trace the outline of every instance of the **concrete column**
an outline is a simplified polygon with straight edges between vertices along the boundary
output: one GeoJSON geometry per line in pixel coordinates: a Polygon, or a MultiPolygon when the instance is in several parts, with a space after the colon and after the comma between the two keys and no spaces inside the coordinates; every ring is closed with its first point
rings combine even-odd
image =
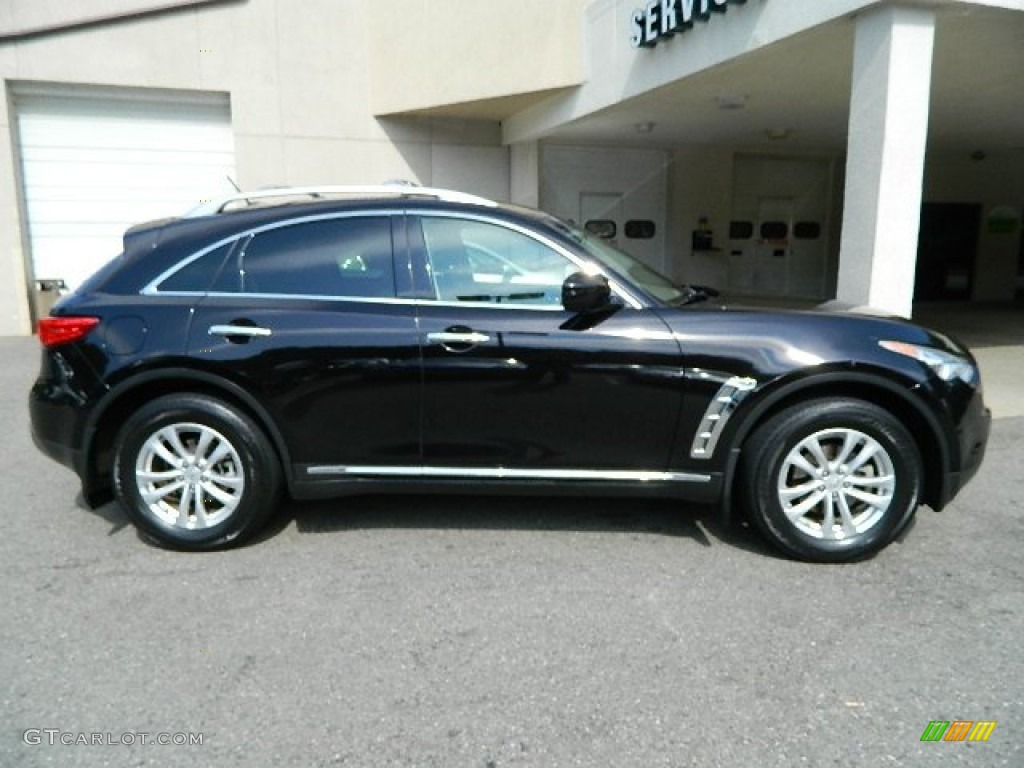
{"type": "Polygon", "coordinates": [[[540,152],[539,143],[535,141],[511,144],[510,157],[510,202],[515,204],[533,207],[539,207],[540,178],[540,152]]]}
{"type": "Polygon", "coordinates": [[[0,145],[0,335],[26,335],[32,332],[29,307],[29,278],[23,246],[23,236],[18,198],[20,194],[17,180],[21,175],[15,171],[17,160],[14,155],[14,142],[11,134],[14,115],[9,113],[9,100],[0,95],[0,136],[4,137],[0,145]]]}
{"type": "Polygon", "coordinates": [[[844,208],[837,292],[838,300],[875,307],[909,318],[912,308],[927,131],[935,16],[934,11],[922,8],[885,7],[857,17],[856,23],[844,208]]]}

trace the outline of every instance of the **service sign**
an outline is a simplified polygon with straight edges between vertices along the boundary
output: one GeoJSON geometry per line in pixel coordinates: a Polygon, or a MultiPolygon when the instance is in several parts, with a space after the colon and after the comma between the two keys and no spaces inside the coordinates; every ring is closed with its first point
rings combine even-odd
{"type": "Polygon", "coordinates": [[[729,5],[743,4],[747,0],[649,0],[643,8],[635,10],[631,16],[631,42],[634,47],[653,47],[660,41],[689,29],[697,22],[707,22],[713,13],[724,13],[729,5]]]}

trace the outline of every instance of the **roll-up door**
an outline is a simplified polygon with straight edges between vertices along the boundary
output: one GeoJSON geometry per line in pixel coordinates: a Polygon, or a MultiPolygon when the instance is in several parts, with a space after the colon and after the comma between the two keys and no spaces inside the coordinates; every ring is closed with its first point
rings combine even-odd
{"type": "Polygon", "coordinates": [[[228,97],[222,94],[187,94],[135,90],[18,88],[14,90],[23,191],[34,279],[63,279],[72,289],[121,250],[122,232],[139,222],[181,214],[203,199],[231,189],[229,176],[234,177],[234,151],[228,97]]]}

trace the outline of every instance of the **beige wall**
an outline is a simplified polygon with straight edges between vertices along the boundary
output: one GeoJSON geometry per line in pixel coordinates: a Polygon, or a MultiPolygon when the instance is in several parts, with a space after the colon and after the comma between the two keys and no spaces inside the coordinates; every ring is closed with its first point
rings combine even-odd
{"type": "MultiPolygon", "coordinates": [[[[122,86],[224,92],[230,95],[236,151],[237,182],[246,189],[279,184],[374,183],[402,177],[428,185],[445,185],[502,200],[509,199],[509,152],[501,143],[499,122],[428,118],[375,118],[370,77],[372,59],[367,26],[375,17],[367,0],[245,0],[48,34],[0,44],[0,74],[8,87],[18,82],[122,86]]],[[[0,153],[0,281],[0,335],[29,332],[26,280],[12,138],[6,104],[0,110],[0,129],[7,138],[0,153]]],[[[66,20],[66,3],[33,4],[32,24],[44,26],[66,20]]],[[[12,10],[18,3],[0,5],[0,25],[9,30],[24,25],[12,10]]],[[[108,3],[123,10],[124,3],[108,3]]]]}
{"type": "Polygon", "coordinates": [[[146,13],[173,5],[183,6],[207,4],[217,2],[231,2],[239,0],[92,0],[73,2],[66,0],[4,0],[0,6],[0,35],[9,35],[33,33],[42,29],[88,23],[101,19],[132,14],[146,13]]]}
{"type": "MultiPolygon", "coordinates": [[[[0,145],[0,335],[27,333],[30,327],[29,297],[22,238],[18,189],[16,182],[16,166],[12,142],[8,140],[0,145]]],[[[8,99],[0,97],[0,134],[10,136],[10,115],[8,99]]],[[[0,63],[5,60],[4,52],[0,49],[0,63]]]]}
{"type": "Polygon", "coordinates": [[[373,110],[379,114],[392,114],[497,99],[502,102],[482,108],[500,112],[523,106],[524,102],[506,98],[518,94],[535,94],[583,82],[583,11],[589,0],[518,0],[514,3],[476,0],[377,0],[368,4],[368,28],[370,33],[373,110]]]}

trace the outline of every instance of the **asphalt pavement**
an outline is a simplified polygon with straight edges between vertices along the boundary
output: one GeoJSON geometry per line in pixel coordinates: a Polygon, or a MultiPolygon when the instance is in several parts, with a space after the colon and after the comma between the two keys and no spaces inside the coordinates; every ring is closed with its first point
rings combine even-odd
{"type": "Polygon", "coordinates": [[[35,338],[0,340],[0,492],[5,518],[0,547],[0,766],[277,766],[558,767],[801,766],[1024,766],[1024,634],[1023,417],[998,417],[981,474],[944,513],[922,508],[906,536],[870,561],[842,566],[807,565],[778,558],[746,530],[722,531],[706,510],[650,501],[381,496],[287,506],[269,534],[243,549],[199,555],[164,552],[141,541],[115,504],[91,512],[80,504],[75,476],[37,453],[28,436],[26,395],[38,364],[35,338]],[[997,721],[986,743],[920,741],[934,720],[997,721]]]}

